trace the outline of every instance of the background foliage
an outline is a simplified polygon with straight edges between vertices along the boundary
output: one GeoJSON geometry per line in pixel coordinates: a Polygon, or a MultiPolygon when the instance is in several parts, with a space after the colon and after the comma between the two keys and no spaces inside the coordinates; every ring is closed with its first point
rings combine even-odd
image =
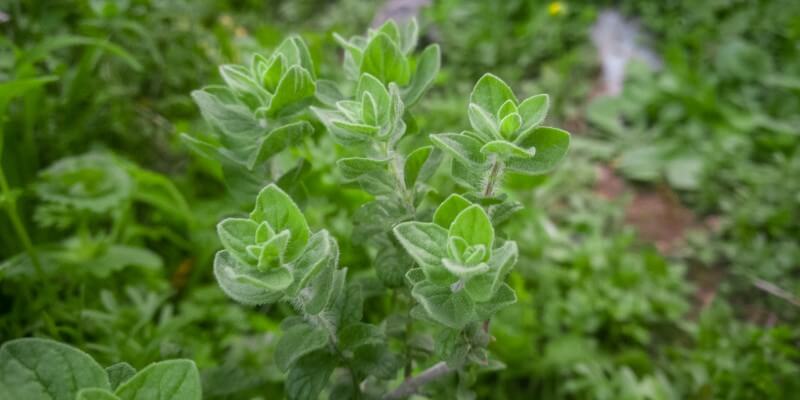
{"type": "MultiPolygon", "coordinates": [[[[800,265],[799,135],[800,83],[800,5],[793,1],[560,2],[441,0],[420,11],[421,45],[440,44],[443,68],[428,95],[416,105],[413,148],[429,144],[428,133],[459,131],[470,124],[465,110],[472,85],[489,69],[509,83],[521,99],[543,92],[550,93],[549,126],[566,126],[573,134],[573,148],[557,172],[544,178],[509,174],[502,184],[526,208],[504,223],[503,230],[520,244],[519,262],[508,280],[520,300],[492,321],[490,351],[506,366],[466,376],[433,385],[431,398],[455,389],[459,398],[735,399],[792,398],[798,394],[800,265]],[[597,96],[600,64],[590,38],[592,24],[609,5],[638,20],[664,64],[657,72],[632,64],[620,96],[597,96]],[[646,208],[653,197],[660,207],[646,208]]],[[[0,202],[0,343],[27,336],[49,337],[85,350],[103,366],[125,361],[137,369],[167,358],[190,358],[198,365],[205,398],[268,398],[281,391],[285,377],[273,358],[279,322],[292,311],[279,305],[244,308],[230,301],[215,283],[211,265],[219,243],[214,229],[218,220],[252,208],[252,196],[231,196],[229,173],[219,163],[190,151],[184,136],[212,138],[189,93],[210,83],[221,84],[217,65],[248,63],[252,53],[270,54],[289,34],[299,34],[307,42],[318,75],[345,79],[333,31],[347,37],[365,32],[382,3],[351,0],[327,1],[35,1],[11,0],[0,7],[0,90],[2,191],[0,202]]],[[[354,155],[319,126],[272,168],[285,173],[301,157],[314,162],[300,167],[302,186],[293,193],[314,233],[324,227],[339,241],[341,263],[359,278],[366,297],[365,320],[395,306],[367,266],[376,254],[352,226],[360,206],[373,199],[356,185],[346,185],[335,160],[354,155]]],[[[432,177],[430,198],[437,205],[456,185],[442,173],[432,177]]],[[[420,340],[419,352],[432,352],[431,344],[420,340]]]]}

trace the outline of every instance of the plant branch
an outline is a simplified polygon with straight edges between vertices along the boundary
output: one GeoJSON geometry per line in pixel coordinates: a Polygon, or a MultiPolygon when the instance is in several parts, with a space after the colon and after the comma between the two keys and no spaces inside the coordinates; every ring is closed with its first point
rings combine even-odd
{"type": "Polygon", "coordinates": [[[446,375],[455,371],[442,361],[434,365],[417,375],[407,379],[391,392],[383,396],[383,400],[397,400],[406,398],[413,394],[417,393],[421,387],[446,375]]]}
{"type": "Polygon", "coordinates": [[[503,166],[501,160],[499,160],[495,157],[492,162],[492,164],[483,193],[483,197],[489,197],[493,195],[494,188],[502,174],[502,170],[503,166]]]}

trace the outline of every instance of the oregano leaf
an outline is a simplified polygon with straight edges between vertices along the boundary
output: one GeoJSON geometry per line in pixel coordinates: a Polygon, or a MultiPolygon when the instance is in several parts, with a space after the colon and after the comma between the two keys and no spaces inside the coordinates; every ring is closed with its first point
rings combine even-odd
{"type": "Polygon", "coordinates": [[[511,158],[507,160],[506,167],[511,171],[529,175],[533,175],[542,174],[550,171],[559,163],[566,153],[568,149],[570,141],[570,137],[569,133],[560,129],[548,127],[535,128],[535,130],[523,140],[516,144],[524,148],[535,148],[536,152],[533,158],[511,158]]]}
{"type": "Polygon", "coordinates": [[[449,229],[452,223],[460,212],[472,205],[471,202],[460,195],[454,193],[447,197],[439,206],[436,210],[433,217],[433,222],[446,229],[449,229]]]}
{"type": "Polygon", "coordinates": [[[324,347],[328,342],[328,336],[324,329],[312,325],[306,322],[293,325],[283,333],[277,344],[274,356],[276,364],[282,371],[288,371],[292,364],[301,357],[307,354],[324,347]]]}
{"type": "Polygon", "coordinates": [[[160,399],[183,400],[202,400],[202,391],[199,373],[194,362],[190,360],[182,359],[157,362],[149,365],[121,385],[113,393],[122,400],[143,400],[160,399]]]}
{"type": "Polygon", "coordinates": [[[475,204],[465,209],[458,214],[449,228],[448,237],[459,237],[464,239],[470,245],[483,245],[487,249],[492,249],[494,241],[494,229],[488,216],[480,205],[475,204]]]}
{"type": "Polygon", "coordinates": [[[395,42],[385,32],[380,32],[372,38],[365,49],[360,67],[361,73],[368,73],[374,76],[384,83],[395,82],[401,85],[407,84],[410,76],[409,63],[406,57],[395,42]]]}
{"type": "Polygon", "coordinates": [[[112,365],[106,368],[106,372],[108,376],[111,389],[114,390],[122,383],[126,381],[132,377],[136,374],[136,370],[129,364],[125,362],[121,362],[112,365]]]}
{"type": "Polygon", "coordinates": [[[482,107],[489,112],[493,114],[502,107],[505,102],[509,100],[516,102],[516,98],[508,85],[499,78],[491,73],[487,73],[480,78],[474,87],[470,97],[470,103],[474,103],[482,107]]]}
{"type": "Polygon", "coordinates": [[[257,197],[255,207],[249,216],[256,222],[266,221],[272,228],[276,232],[286,229],[292,234],[288,244],[285,255],[287,263],[293,261],[302,251],[307,244],[310,233],[306,220],[301,211],[290,197],[275,184],[270,184],[261,190],[257,197]]]}

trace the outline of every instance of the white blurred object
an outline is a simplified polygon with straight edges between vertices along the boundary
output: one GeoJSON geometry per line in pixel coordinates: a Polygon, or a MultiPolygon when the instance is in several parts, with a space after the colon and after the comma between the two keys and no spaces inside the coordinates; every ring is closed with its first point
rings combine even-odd
{"type": "Polygon", "coordinates": [[[408,20],[418,15],[419,9],[426,5],[430,4],[431,0],[387,0],[384,5],[379,11],[372,22],[372,27],[377,27],[384,23],[387,19],[394,19],[399,22],[408,20]]]}
{"type": "Polygon", "coordinates": [[[633,60],[640,60],[655,70],[660,69],[662,63],[659,57],[652,50],[641,44],[644,35],[637,24],[633,21],[627,20],[616,10],[606,10],[601,13],[591,30],[591,39],[597,49],[602,66],[604,90],[602,94],[614,96],[621,92],[625,76],[626,65],[633,60]]]}

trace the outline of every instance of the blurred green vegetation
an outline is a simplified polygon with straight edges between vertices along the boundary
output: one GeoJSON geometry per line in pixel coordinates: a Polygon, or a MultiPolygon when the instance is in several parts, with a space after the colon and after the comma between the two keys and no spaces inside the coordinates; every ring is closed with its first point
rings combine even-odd
{"type": "MultiPolygon", "coordinates": [[[[503,227],[520,245],[520,262],[510,281],[521,301],[492,321],[493,353],[507,368],[474,375],[472,391],[458,390],[459,398],[530,399],[791,399],[800,394],[800,319],[800,129],[800,1],[730,0],[650,2],[570,2],[439,0],[420,11],[424,41],[441,43],[444,67],[431,93],[415,108],[420,142],[430,133],[454,131],[467,124],[465,108],[472,83],[487,70],[501,76],[523,96],[546,92],[552,97],[550,123],[575,132],[573,150],[555,174],[545,178],[510,176],[505,183],[526,208],[503,227]],[[589,35],[598,15],[611,5],[639,23],[664,65],[656,71],[632,64],[620,96],[596,96],[600,65],[589,35]],[[694,223],[674,234],[677,245],[668,252],[654,244],[630,215],[642,193],[666,193],[665,207],[681,207],[694,223]],[[610,169],[621,189],[620,195],[603,195],[608,180],[600,170],[610,169]]],[[[180,133],[204,134],[205,128],[189,92],[218,80],[217,65],[242,62],[255,52],[267,52],[292,32],[307,40],[320,76],[336,78],[339,53],[330,32],[363,33],[382,4],[355,0],[58,1],[8,0],[0,8],[0,115],[0,342],[24,336],[43,336],[74,344],[105,365],[124,360],[139,368],[158,359],[192,357],[201,369],[206,398],[269,398],[284,380],[271,359],[278,321],[289,311],[278,306],[246,309],[229,301],[215,285],[209,263],[219,244],[213,229],[220,217],[238,210],[214,164],[189,152],[180,133]]],[[[348,150],[335,146],[320,125],[313,136],[295,150],[312,162],[302,174],[304,193],[297,193],[312,228],[327,227],[342,246],[342,264],[355,270],[371,300],[366,311],[393,307],[370,270],[364,241],[352,237],[352,218],[367,196],[355,186],[343,186],[333,162],[348,150]]],[[[443,194],[456,183],[436,180],[443,194]]]]}

